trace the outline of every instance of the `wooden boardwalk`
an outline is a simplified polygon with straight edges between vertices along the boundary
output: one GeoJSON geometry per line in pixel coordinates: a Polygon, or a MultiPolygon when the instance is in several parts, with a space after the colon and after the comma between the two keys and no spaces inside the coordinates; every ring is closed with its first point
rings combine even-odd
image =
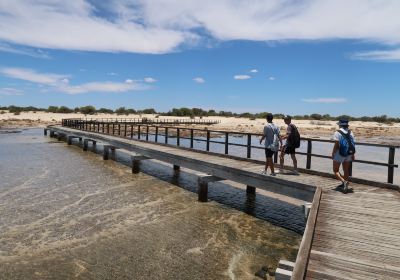
{"type": "Polygon", "coordinates": [[[400,279],[400,194],[398,188],[393,190],[357,184],[350,185],[354,192],[344,194],[337,188],[339,184],[336,180],[315,175],[303,174],[296,176],[285,174],[279,174],[275,177],[266,176],[259,173],[263,166],[255,162],[209,153],[200,153],[192,150],[135,140],[61,127],[51,127],[50,129],[59,134],[73,135],[104,142],[113,146],[135,152],[147,157],[163,161],[209,174],[216,178],[225,179],[243,183],[251,187],[259,188],[309,201],[314,199],[307,226],[300,249],[292,279],[400,279]]]}

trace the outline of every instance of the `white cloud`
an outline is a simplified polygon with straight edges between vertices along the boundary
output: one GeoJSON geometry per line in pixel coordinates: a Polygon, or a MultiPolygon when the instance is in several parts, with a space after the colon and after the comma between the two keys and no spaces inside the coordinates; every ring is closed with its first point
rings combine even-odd
{"type": "Polygon", "coordinates": [[[274,1],[214,0],[154,0],[150,1],[136,0],[84,1],[20,0],[18,1],[0,1],[0,40],[8,43],[40,48],[91,51],[114,52],[163,53],[174,51],[182,44],[191,45],[210,41],[208,36],[221,41],[233,40],[274,41],[297,40],[322,40],[353,39],[378,43],[386,45],[400,45],[400,19],[398,15],[400,8],[400,0],[366,0],[298,1],[278,0],[274,1]]]}
{"type": "Polygon", "coordinates": [[[205,79],[201,77],[196,77],[192,79],[194,80],[192,81],[196,81],[194,82],[201,84],[205,83],[205,79]]]}
{"type": "Polygon", "coordinates": [[[33,50],[28,48],[24,48],[8,45],[10,44],[1,43],[0,41],[0,51],[5,52],[17,54],[24,55],[37,58],[49,59],[50,57],[47,53],[41,50],[33,50]]]}
{"type": "Polygon", "coordinates": [[[321,103],[326,104],[339,103],[343,103],[347,102],[347,99],[343,98],[314,98],[312,99],[302,99],[303,102],[312,103],[321,103]]]}
{"type": "Polygon", "coordinates": [[[235,75],[233,78],[236,80],[244,80],[249,79],[252,77],[248,75],[235,75]]]}
{"type": "Polygon", "coordinates": [[[271,81],[277,80],[276,79],[276,77],[272,76],[270,76],[267,78],[271,81]]]}
{"type": "Polygon", "coordinates": [[[114,72],[110,72],[106,74],[110,76],[114,76],[118,75],[118,74],[114,72]]]}
{"type": "Polygon", "coordinates": [[[35,71],[30,69],[22,68],[1,68],[0,73],[8,77],[27,81],[42,84],[53,85],[58,83],[62,80],[68,77],[68,75],[64,75],[45,73],[38,73],[35,71]]]}
{"type": "MultiPolygon", "coordinates": [[[[171,51],[184,41],[194,37],[194,36],[183,31],[145,22],[139,17],[135,20],[125,19],[118,15],[111,18],[102,18],[96,15],[101,7],[82,0],[78,1],[28,0],[18,1],[0,1],[0,40],[10,43],[40,48],[92,51],[115,52],[162,53],[171,51]]],[[[120,3],[110,1],[110,7],[120,3]]],[[[145,11],[137,10],[138,14],[145,11]]],[[[142,7],[137,3],[137,8],[142,7]]]]}
{"type": "Polygon", "coordinates": [[[257,73],[259,71],[257,69],[253,69],[249,71],[252,73],[257,73]]]}
{"type": "Polygon", "coordinates": [[[352,59],[365,60],[384,61],[389,62],[393,62],[400,61],[400,49],[395,49],[391,50],[379,50],[375,51],[359,52],[352,55],[352,59]]]}
{"type": "Polygon", "coordinates": [[[7,96],[19,96],[23,95],[23,92],[21,90],[13,88],[0,88],[0,95],[7,96]]]}
{"type": "Polygon", "coordinates": [[[132,81],[131,83],[127,83],[105,82],[94,82],[73,86],[62,86],[58,87],[58,91],[64,92],[68,94],[79,94],[91,92],[109,92],[113,93],[124,92],[135,90],[143,90],[147,88],[143,85],[137,84],[132,81]]]}
{"type": "Polygon", "coordinates": [[[62,75],[50,73],[39,73],[31,69],[19,68],[1,68],[0,73],[8,77],[31,82],[38,84],[38,85],[44,89],[42,91],[48,92],[49,90],[61,92],[69,94],[77,94],[93,92],[114,92],[116,93],[137,90],[143,90],[148,89],[148,86],[142,84],[130,79],[120,83],[116,82],[102,81],[98,81],[74,85],[70,85],[70,80],[66,77],[70,77],[67,75],[62,75]]]}
{"type": "Polygon", "coordinates": [[[157,80],[151,77],[145,77],[144,80],[146,83],[153,83],[157,82],[157,80]]]}

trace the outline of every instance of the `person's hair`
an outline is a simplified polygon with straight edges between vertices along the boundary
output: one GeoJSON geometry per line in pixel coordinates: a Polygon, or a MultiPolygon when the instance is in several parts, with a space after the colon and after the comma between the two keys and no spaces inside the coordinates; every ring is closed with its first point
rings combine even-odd
{"type": "Polygon", "coordinates": [[[270,113],[269,112],[266,116],[266,120],[270,122],[273,120],[273,115],[270,113]]]}
{"type": "Polygon", "coordinates": [[[348,129],[349,127],[349,125],[340,125],[339,128],[341,128],[348,129]]]}

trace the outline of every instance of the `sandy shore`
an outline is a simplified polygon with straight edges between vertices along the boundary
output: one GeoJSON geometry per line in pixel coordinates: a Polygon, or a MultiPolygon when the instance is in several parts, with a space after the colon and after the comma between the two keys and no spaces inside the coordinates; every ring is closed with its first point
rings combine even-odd
{"type": "MultiPolygon", "coordinates": [[[[43,127],[47,125],[60,123],[62,118],[100,118],[140,118],[145,117],[154,119],[155,115],[124,115],[108,114],[86,115],[77,113],[67,114],[39,112],[21,112],[20,116],[12,113],[6,113],[0,114],[0,129],[32,127],[43,127]]],[[[374,122],[366,122],[356,121],[350,123],[352,129],[359,140],[377,143],[387,143],[400,145],[400,123],[386,124],[374,122]]],[[[262,133],[263,127],[265,123],[265,119],[260,119],[252,120],[244,118],[210,117],[205,117],[204,119],[220,120],[219,124],[208,126],[208,129],[233,131],[253,133],[262,133]]],[[[300,132],[303,137],[321,138],[330,138],[337,128],[336,121],[292,120],[298,127],[300,132]]],[[[284,121],[279,119],[274,121],[280,126],[282,130],[285,129],[284,121]]],[[[178,119],[181,117],[160,116],[159,119],[178,119]]],[[[201,129],[206,126],[200,125],[201,129]]]]}

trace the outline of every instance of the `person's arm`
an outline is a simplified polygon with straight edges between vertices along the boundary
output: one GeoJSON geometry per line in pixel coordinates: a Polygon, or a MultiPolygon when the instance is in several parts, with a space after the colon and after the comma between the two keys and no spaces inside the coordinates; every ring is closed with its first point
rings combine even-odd
{"type": "Polygon", "coordinates": [[[260,140],[260,144],[262,144],[262,141],[265,139],[266,135],[266,127],[264,127],[263,132],[263,134],[260,140]]]}
{"type": "Polygon", "coordinates": [[[335,141],[335,142],[332,152],[332,158],[334,158],[334,157],[337,152],[339,148],[339,141],[335,141]]]}
{"type": "MultiPolygon", "coordinates": [[[[352,136],[354,141],[356,141],[352,130],[350,130],[351,136],[352,136]]],[[[355,161],[355,154],[353,154],[352,157],[352,161],[355,161]]]]}

